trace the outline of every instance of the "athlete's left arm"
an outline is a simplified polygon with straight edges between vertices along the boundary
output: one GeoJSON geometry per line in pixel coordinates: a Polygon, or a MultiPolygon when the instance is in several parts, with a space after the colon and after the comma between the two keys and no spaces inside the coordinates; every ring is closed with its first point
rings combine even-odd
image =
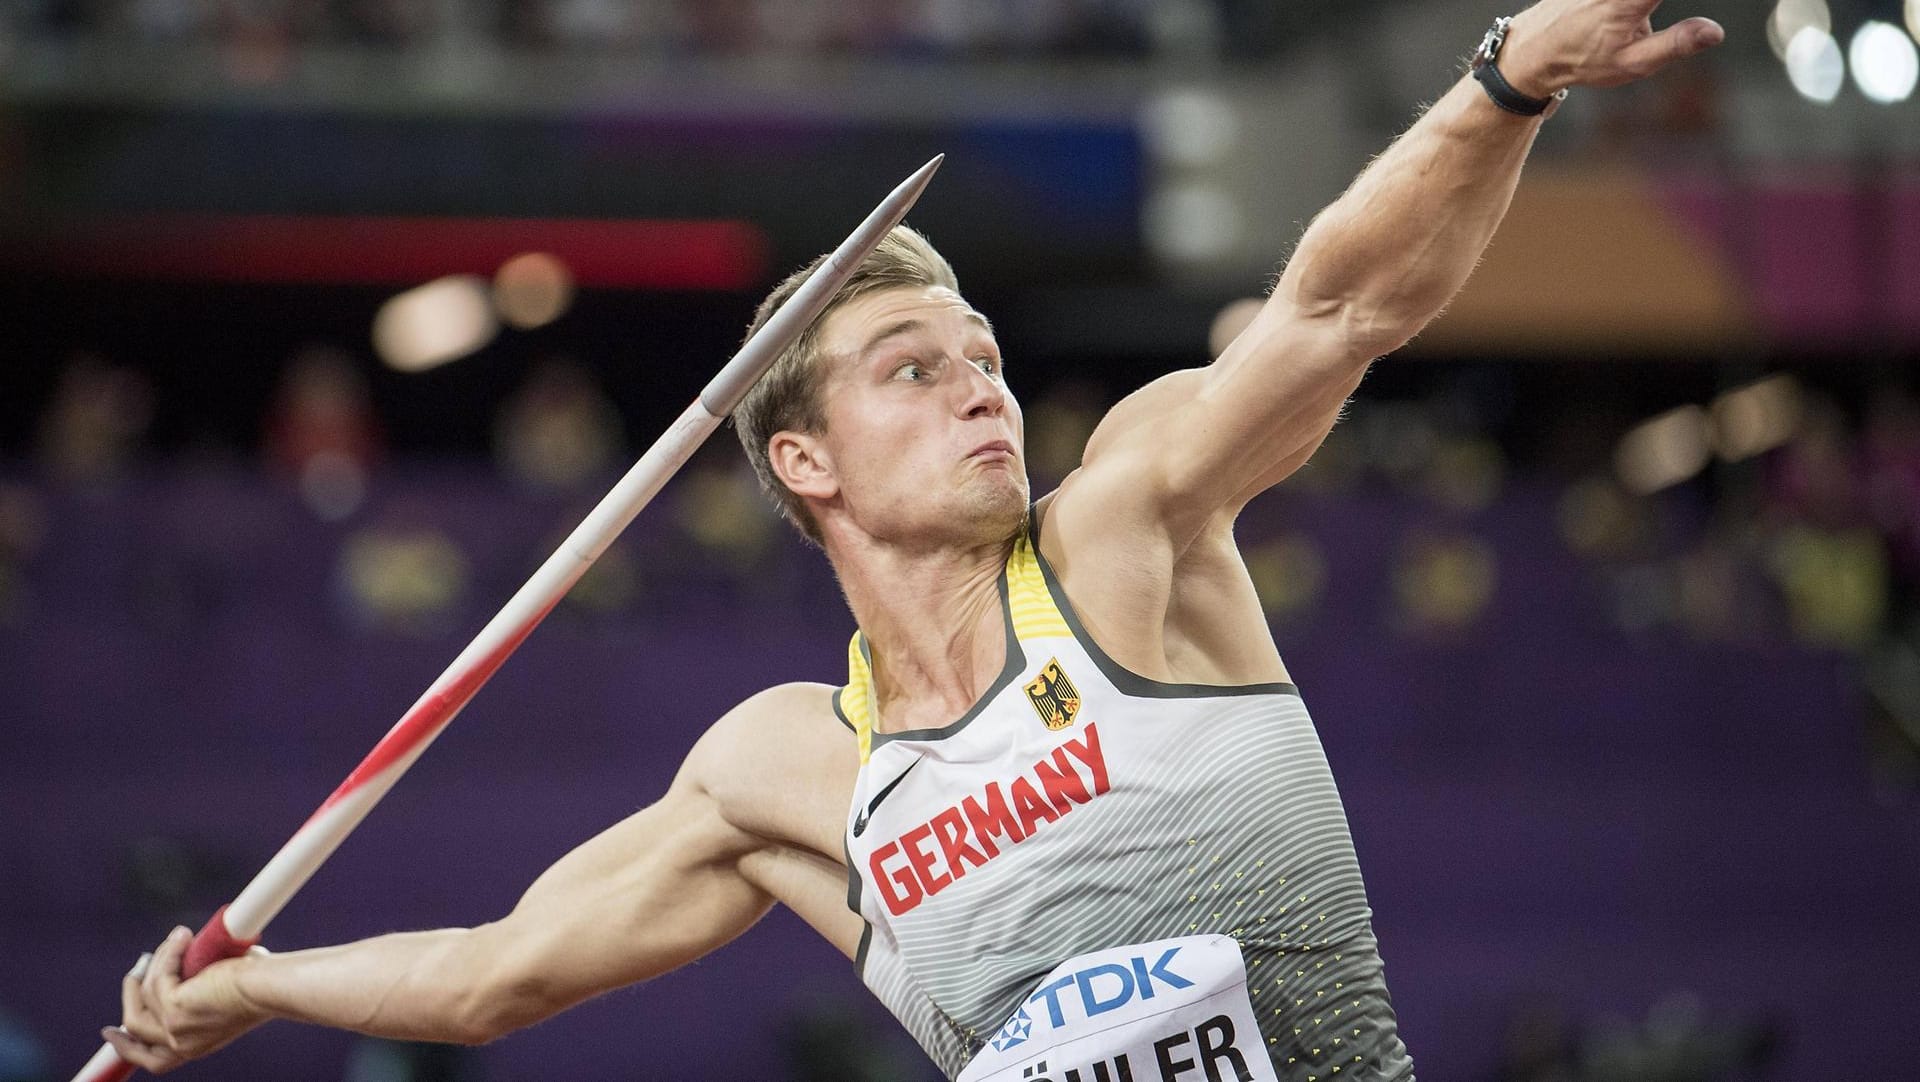
{"type": "MultiPolygon", "coordinates": [[[[1320,445],[1371,362],[1405,344],[1444,307],[1466,280],[1504,215],[1541,121],[1505,112],[1469,76],[1459,82],[1313,222],[1257,318],[1211,367],[1171,375],[1117,406],[1088,445],[1084,468],[1091,474],[1108,458],[1176,534],[1201,525],[1289,475],[1320,445]]],[[[1662,0],[1547,0],[1517,16],[1500,59],[1501,70],[1523,93],[1543,98],[1564,87],[1616,85],[1641,78],[1718,43],[1725,33],[1709,19],[1690,19],[1655,34],[1649,17],[1662,0]]]]}

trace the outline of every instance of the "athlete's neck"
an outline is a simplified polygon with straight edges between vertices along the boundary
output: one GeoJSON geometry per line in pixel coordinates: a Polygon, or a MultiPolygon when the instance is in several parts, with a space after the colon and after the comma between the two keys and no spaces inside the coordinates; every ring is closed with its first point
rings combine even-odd
{"type": "Polygon", "coordinates": [[[876,731],[891,732],[944,726],[962,716],[989,688],[1006,663],[1005,625],[998,584],[1015,539],[975,547],[911,552],[877,545],[860,545],[830,553],[848,604],[866,639],[872,660],[876,731]]]}

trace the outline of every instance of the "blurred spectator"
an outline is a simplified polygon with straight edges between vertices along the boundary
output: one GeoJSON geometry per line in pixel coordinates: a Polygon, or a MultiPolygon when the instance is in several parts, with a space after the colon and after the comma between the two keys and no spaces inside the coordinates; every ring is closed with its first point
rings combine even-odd
{"type": "Polygon", "coordinates": [[[681,9],[687,19],[692,39],[700,45],[700,50],[724,54],[750,51],[759,37],[755,6],[751,0],[695,0],[681,5],[681,9]]]}
{"type": "Polygon", "coordinates": [[[1562,539],[1574,552],[1600,560],[1620,560],[1648,551],[1658,531],[1651,502],[1629,495],[1608,476],[1591,476],[1568,486],[1559,500],[1557,522],[1562,539]]]}
{"type": "Polygon", "coordinates": [[[288,366],[266,422],[265,449],[270,464],[296,481],[307,505],[323,520],[341,520],[356,511],[364,498],[368,474],[384,456],[383,439],[373,408],[366,379],[347,354],[335,348],[315,345],[304,348],[288,366]]]}
{"type": "Polygon", "coordinates": [[[258,595],[264,571],[259,561],[246,558],[246,554],[272,551],[285,538],[279,523],[279,501],[258,498],[267,494],[249,478],[194,470],[181,477],[166,502],[144,519],[129,581],[135,612],[144,625],[163,634],[189,633],[258,595]]]}
{"type": "Polygon", "coordinates": [[[348,354],[336,348],[316,345],[302,349],[288,365],[266,423],[266,448],[270,461],[287,473],[298,477],[317,456],[338,455],[364,470],[374,466],[382,456],[382,438],[373,413],[367,381],[348,354]]]}
{"type": "Polygon", "coordinates": [[[362,528],[348,537],[341,551],[336,583],[350,621],[358,627],[379,632],[424,637],[445,630],[466,595],[470,576],[469,560],[444,531],[432,526],[387,522],[362,528]]]}
{"type": "MultiPolygon", "coordinates": [[[[1862,455],[1849,431],[1845,414],[1830,401],[1810,397],[1794,439],[1774,456],[1766,496],[1772,529],[1765,553],[1767,565],[1787,603],[1794,633],[1811,646],[1855,651],[1864,650],[1882,633],[1887,621],[1892,584],[1887,548],[1869,513],[1869,486],[1862,455]]],[[[1897,460],[1899,423],[1896,418],[1885,423],[1888,460],[1897,460]]]]}
{"type": "Polygon", "coordinates": [[[45,537],[45,513],[36,494],[29,487],[0,483],[0,627],[16,626],[24,622],[28,604],[26,566],[29,559],[40,549],[45,537]]]}
{"type": "Polygon", "coordinates": [[[1863,442],[1866,495],[1871,518],[1888,542],[1890,556],[1908,583],[1920,580],[1920,404],[1904,393],[1885,391],[1870,406],[1863,442]]]}
{"type": "Polygon", "coordinates": [[[1768,498],[1774,516],[1824,526],[1847,526],[1858,522],[1863,511],[1860,482],[1843,412],[1830,400],[1809,395],[1794,439],[1772,459],[1768,498]]]}
{"type": "Polygon", "coordinates": [[[1495,441],[1481,436],[1450,436],[1442,439],[1429,463],[1423,487],[1428,498],[1438,506],[1462,513],[1481,512],[1494,504],[1501,493],[1506,471],[1505,456],[1495,441]]]}
{"type": "Polygon", "coordinates": [[[161,42],[193,39],[205,33],[217,14],[217,5],[209,0],[127,0],[119,13],[119,19],[124,21],[126,30],[139,40],[161,42]]]}
{"type": "Polygon", "coordinates": [[[138,449],[152,418],[153,394],[146,377],[134,369],[115,366],[95,354],[78,353],[68,363],[40,427],[39,449],[42,465],[56,480],[84,485],[102,484],[118,477],[138,449]]]}
{"type": "Polygon", "coordinates": [[[787,1020],[780,1038],[793,1082],[915,1082],[940,1078],[925,1056],[905,1045],[898,1032],[877,1033],[866,1016],[870,1013],[864,1004],[828,1001],[807,1003],[787,1020]]]}
{"type": "Polygon", "coordinates": [[[121,880],[126,904],[149,925],[191,924],[239,890],[247,883],[249,861],[219,843],[170,835],[142,833],[129,840],[122,855],[121,880]]]}
{"type": "Polygon", "coordinates": [[[1336,494],[1350,491],[1358,485],[1365,471],[1364,444],[1356,428],[1343,421],[1335,427],[1321,446],[1293,477],[1285,482],[1285,491],[1336,494]]]}
{"type": "Polygon", "coordinates": [[[1603,156],[1642,159],[1657,153],[1662,160],[1670,160],[1677,155],[1699,154],[1722,124],[1724,90],[1722,71],[1713,64],[1676,68],[1669,77],[1636,85],[1606,99],[1606,108],[1601,112],[1587,150],[1603,156]]]}
{"type": "Polygon", "coordinates": [[[526,5],[535,12],[535,41],[587,48],[624,48],[657,43],[677,43],[684,39],[683,25],[674,4],[666,2],[626,2],[622,0],[550,0],[546,3],[526,5]]]}
{"type": "Polygon", "coordinates": [[[1777,607],[1765,593],[1766,583],[1744,545],[1717,530],[1702,538],[1694,549],[1675,560],[1677,616],[1682,627],[1697,640],[1727,642],[1763,640],[1773,635],[1778,623],[1777,607]]]}
{"type": "Polygon", "coordinates": [[[342,1076],[342,1082],[477,1082],[488,1077],[489,1073],[470,1049],[450,1044],[398,1041],[364,1037],[355,1041],[342,1076]]]}
{"type": "MultiPolygon", "coordinates": [[[[631,546],[625,542],[617,541],[607,548],[569,592],[564,600],[562,611],[574,616],[611,617],[632,611],[640,598],[643,583],[639,561],[633,556],[631,546]]],[[[554,550],[564,539],[564,534],[554,538],[554,550]]]]}
{"type": "Polygon", "coordinates": [[[1796,524],[1779,531],[1769,551],[1770,567],[1789,606],[1793,629],[1801,641],[1811,646],[1862,651],[1876,639],[1884,627],[1890,585],[1884,544],[1871,530],[1859,527],[1826,529],[1810,524],[1796,524]]]}
{"type": "Polygon", "coordinates": [[[751,471],[730,460],[728,465],[705,464],[686,477],[676,507],[678,521],[685,534],[700,546],[702,559],[717,559],[743,575],[750,574],[786,529],[759,490],[757,480],[751,471]]]}
{"type": "Polygon", "coordinates": [[[260,84],[275,82],[284,77],[292,66],[296,42],[312,25],[298,17],[308,9],[266,0],[227,0],[217,7],[213,26],[227,74],[237,82],[260,84]]]}
{"type": "Polygon", "coordinates": [[[1399,626],[1416,633],[1456,631],[1472,628],[1491,601],[1498,583],[1498,558],[1490,544],[1472,535],[1433,532],[1422,530],[1404,540],[1398,551],[1393,574],[1399,626]]]}
{"type": "Polygon", "coordinates": [[[1304,532],[1289,531],[1243,549],[1245,561],[1265,611],[1277,634],[1308,625],[1317,613],[1324,591],[1327,573],[1327,561],[1320,545],[1304,532]]]}
{"type": "Polygon", "coordinates": [[[1420,486],[1437,451],[1442,436],[1432,410],[1425,403],[1404,401],[1373,403],[1349,422],[1356,432],[1365,461],[1370,470],[1400,491],[1412,491],[1420,486]]]}
{"type": "Polygon", "coordinates": [[[621,421],[617,410],[587,370],[567,359],[550,359],[537,366],[518,390],[507,400],[495,425],[494,450],[497,465],[504,474],[534,488],[566,491],[604,476],[616,466],[625,449],[621,421]]]}
{"type": "Polygon", "coordinates": [[[399,46],[425,39],[435,26],[436,5],[430,0],[336,0],[340,28],[343,36],[350,41],[379,46],[399,46]]]}
{"type": "Polygon", "coordinates": [[[1509,1022],[1503,1059],[1494,1077],[1502,1082],[1722,1082],[1759,1077],[1778,1055],[1783,1040],[1779,1025],[1771,1020],[1711,1016],[1693,992],[1675,992],[1650,1006],[1643,1021],[1604,1016],[1577,1022],[1553,1001],[1531,1002],[1515,1012],[1509,1022]]]}

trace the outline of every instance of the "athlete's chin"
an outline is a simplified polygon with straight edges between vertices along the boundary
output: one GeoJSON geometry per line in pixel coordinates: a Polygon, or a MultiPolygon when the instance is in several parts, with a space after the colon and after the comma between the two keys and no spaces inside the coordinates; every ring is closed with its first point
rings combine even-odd
{"type": "Polygon", "coordinates": [[[965,488],[962,495],[964,505],[961,509],[962,518],[976,526],[981,534],[999,538],[1012,535],[1024,519],[1030,498],[1030,490],[1025,476],[1011,471],[990,471],[965,488]]]}

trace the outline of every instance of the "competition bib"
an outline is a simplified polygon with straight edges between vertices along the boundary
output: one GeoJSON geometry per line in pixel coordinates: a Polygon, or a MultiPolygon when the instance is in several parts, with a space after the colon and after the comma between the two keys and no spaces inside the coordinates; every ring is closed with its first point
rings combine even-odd
{"type": "Polygon", "coordinates": [[[957,1078],[963,1082],[1279,1082],[1264,1048],[1247,991],[1245,965],[1237,942],[1225,935],[1202,935],[1108,949],[1069,959],[1046,976],[957,1078]]]}

